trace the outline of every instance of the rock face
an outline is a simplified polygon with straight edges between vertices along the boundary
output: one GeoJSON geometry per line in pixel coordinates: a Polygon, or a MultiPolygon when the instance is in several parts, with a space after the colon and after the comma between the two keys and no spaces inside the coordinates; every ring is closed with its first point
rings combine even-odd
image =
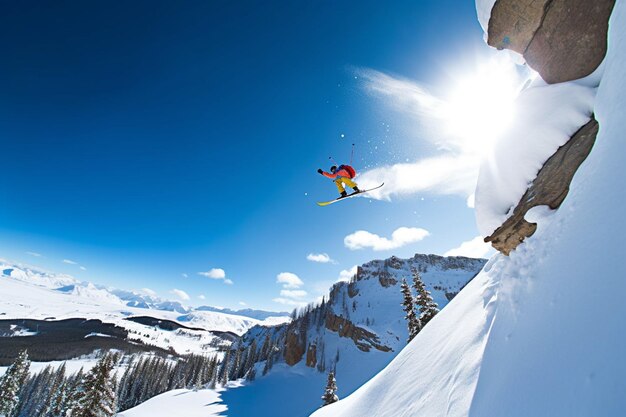
{"type": "Polygon", "coordinates": [[[555,83],[573,80],[584,77],[592,73],[600,64],[604,58],[607,48],[608,21],[614,5],[614,0],[553,0],[549,4],[542,23],[529,45],[524,56],[529,65],[539,73],[546,82],[555,83]]]}
{"type": "Polygon", "coordinates": [[[592,149],[599,128],[597,120],[593,118],[585,125],[564,145],[559,148],[555,154],[548,159],[531,185],[523,196],[510,217],[490,236],[485,238],[485,242],[490,242],[494,248],[507,255],[513,250],[526,238],[532,235],[536,230],[537,225],[526,221],[524,217],[528,211],[535,206],[546,205],[553,209],[558,208],[565,198],[569,190],[569,186],[574,175],[580,165],[586,158],[592,149]]]}
{"type": "Polygon", "coordinates": [[[488,35],[488,44],[499,49],[509,49],[522,54],[529,65],[539,73],[546,82],[553,83],[568,81],[584,77],[592,73],[602,61],[606,53],[607,45],[608,22],[615,0],[499,0],[494,4],[489,22],[488,35]]]}
{"type": "Polygon", "coordinates": [[[393,350],[388,346],[382,345],[377,335],[358,326],[346,319],[329,312],[328,311],[326,319],[326,328],[337,333],[340,337],[344,337],[352,339],[356,346],[362,351],[369,352],[372,347],[383,352],[387,352],[393,350]]]}
{"type": "Polygon", "coordinates": [[[299,362],[302,358],[304,354],[305,350],[305,344],[300,335],[297,331],[292,330],[286,333],[284,349],[284,357],[285,361],[288,365],[292,366],[299,362]]]}

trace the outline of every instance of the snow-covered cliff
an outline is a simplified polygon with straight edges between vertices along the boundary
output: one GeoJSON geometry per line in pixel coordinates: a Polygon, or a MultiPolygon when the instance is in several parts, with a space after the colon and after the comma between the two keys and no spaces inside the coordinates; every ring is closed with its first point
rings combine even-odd
{"type": "MultiPolygon", "coordinates": [[[[574,177],[569,195],[557,211],[537,206],[526,215],[527,220],[538,223],[537,232],[508,256],[496,254],[480,274],[381,372],[350,396],[315,413],[313,417],[487,416],[622,416],[626,408],[625,358],[626,342],[622,331],[626,308],[622,300],[626,289],[626,265],[622,260],[621,237],[626,231],[621,208],[626,200],[626,191],[622,185],[623,168],[626,164],[626,145],[623,140],[626,124],[623,114],[626,90],[623,74],[626,63],[626,4],[618,1],[610,20],[608,49],[593,110],[600,125],[594,149],[574,177]]],[[[479,1],[481,20],[485,21],[484,4],[493,5],[493,1],[479,1]]],[[[559,117],[559,108],[553,108],[545,118],[559,117]]]]}

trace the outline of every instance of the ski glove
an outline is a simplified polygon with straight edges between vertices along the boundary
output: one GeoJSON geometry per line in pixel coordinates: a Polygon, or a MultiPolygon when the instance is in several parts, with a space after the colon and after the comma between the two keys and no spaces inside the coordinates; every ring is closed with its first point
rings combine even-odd
{"type": "Polygon", "coordinates": [[[317,171],[318,173],[323,175],[323,170],[322,169],[318,169],[317,171]]]}

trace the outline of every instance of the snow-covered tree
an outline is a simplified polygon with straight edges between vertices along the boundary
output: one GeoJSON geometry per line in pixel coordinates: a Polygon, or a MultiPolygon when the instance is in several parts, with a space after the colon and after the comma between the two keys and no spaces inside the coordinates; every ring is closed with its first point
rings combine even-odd
{"type": "Polygon", "coordinates": [[[0,416],[9,416],[17,405],[19,401],[18,394],[27,377],[29,372],[30,362],[28,359],[28,355],[26,349],[25,351],[20,352],[12,365],[10,365],[3,377],[0,380],[0,416]]]}
{"type": "Polygon", "coordinates": [[[412,270],[413,276],[413,287],[416,291],[417,295],[415,300],[420,312],[419,320],[422,328],[439,312],[437,303],[433,299],[429,291],[428,292],[418,272],[414,269],[412,270]]]}
{"type": "MultiPolygon", "coordinates": [[[[271,353],[268,356],[266,361],[264,367],[262,374],[264,376],[270,371],[273,366],[273,356],[275,356],[271,353]]],[[[270,345],[270,352],[274,352],[273,351],[273,345],[270,345]]]]}
{"type": "Polygon", "coordinates": [[[254,381],[256,377],[256,370],[254,366],[250,368],[249,368],[245,375],[246,380],[249,381],[254,381]]]}
{"type": "Polygon", "coordinates": [[[248,349],[248,353],[246,357],[246,362],[244,368],[244,373],[249,373],[249,372],[254,366],[256,362],[257,358],[257,346],[256,339],[253,339],[252,343],[251,344],[248,349]]]}
{"type": "Polygon", "coordinates": [[[239,378],[239,372],[241,364],[242,353],[242,349],[238,346],[237,345],[235,352],[235,357],[230,372],[230,379],[234,380],[239,378]]]}
{"type": "Polygon", "coordinates": [[[321,398],[324,402],[321,407],[331,404],[338,401],[340,399],[336,394],[337,388],[334,372],[331,370],[328,375],[327,384],[324,393],[321,398]]]}
{"type": "Polygon", "coordinates": [[[269,334],[267,334],[265,338],[264,342],[261,348],[260,355],[260,360],[266,360],[268,357],[270,353],[271,347],[271,340],[269,334]]]}
{"type": "Polygon", "coordinates": [[[410,288],[405,279],[402,279],[401,290],[403,294],[403,302],[402,304],[404,312],[406,313],[405,318],[407,322],[409,336],[408,337],[407,343],[411,341],[419,332],[421,328],[420,326],[420,322],[415,312],[415,301],[410,288]]]}
{"type": "Polygon", "coordinates": [[[45,404],[43,408],[46,416],[55,417],[61,415],[61,408],[67,392],[66,391],[67,388],[65,371],[66,371],[65,361],[54,374],[45,404]]]}
{"type": "Polygon", "coordinates": [[[79,371],[68,380],[68,384],[67,395],[64,402],[60,416],[65,417],[69,417],[76,416],[80,407],[80,401],[84,392],[82,382],[85,377],[82,366],[79,371]]]}
{"type": "Polygon", "coordinates": [[[223,385],[221,386],[226,386],[229,380],[230,372],[231,352],[230,350],[231,349],[227,350],[226,354],[222,363],[220,383],[223,385]]]}
{"type": "Polygon", "coordinates": [[[115,364],[112,354],[105,354],[98,362],[85,378],[82,383],[83,389],[83,393],[80,399],[78,408],[72,413],[72,417],[111,417],[117,412],[115,383],[111,374],[115,364]]]}

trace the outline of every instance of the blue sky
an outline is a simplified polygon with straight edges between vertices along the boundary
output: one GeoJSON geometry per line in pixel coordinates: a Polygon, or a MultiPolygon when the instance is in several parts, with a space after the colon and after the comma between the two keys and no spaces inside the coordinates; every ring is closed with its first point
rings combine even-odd
{"type": "Polygon", "coordinates": [[[190,297],[185,303],[289,310],[294,303],[315,299],[346,270],[367,260],[424,253],[442,254],[477,236],[473,210],[467,207],[467,196],[445,181],[427,189],[417,187],[394,196],[394,186],[387,188],[391,201],[359,198],[321,209],[314,203],[335,197],[334,184],[315,173],[318,167],[328,169],[328,156],[348,161],[351,143],[356,143],[355,168],[361,172],[437,156],[443,145],[429,138],[424,119],[404,111],[389,88],[391,79],[443,92],[450,84],[450,75],[470,66],[474,55],[488,54],[471,0],[382,2],[226,2],[90,2],[4,3],[0,15],[0,139],[3,166],[0,184],[0,256],[97,282],[129,289],[148,288],[167,298],[178,298],[173,289],[185,291],[190,297]],[[428,230],[426,238],[410,230],[407,244],[387,250],[349,249],[343,239],[359,230],[389,238],[400,227],[428,230]],[[303,284],[276,283],[278,274],[287,272],[298,275],[303,284]],[[334,262],[322,263],[306,260],[309,254],[327,253],[334,262]]]}

